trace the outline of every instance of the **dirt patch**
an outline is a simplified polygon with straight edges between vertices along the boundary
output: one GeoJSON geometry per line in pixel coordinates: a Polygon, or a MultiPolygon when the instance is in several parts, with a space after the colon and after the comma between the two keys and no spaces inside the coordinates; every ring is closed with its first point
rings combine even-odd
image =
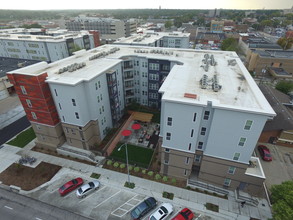
{"type": "Polygon", "coordinates": [[[19,187],[23,190],[31,190],[49,181],[62,167],[57,165],[49,164],[50,163],[41,162],[37,167],[33,168],[19,164],[15,163],[13,164],[1,173],[0,174],[0,180],[4,184],[9,186],[10,185],[18,186],[19,187]]]}
{"type": "Polygon", "coordinates": [[[50,150],[46,149],[45,149],[38,147],[36,147],[36,146],[32,148],[32,150],[38,152],[54,156],[61,158],[62,158],[78,162],[94,166],[96,166],[96,163],[85,160],[80,159],[71,157],[70,156],[66,156],[59,154],[55,151],[50,150]]]}

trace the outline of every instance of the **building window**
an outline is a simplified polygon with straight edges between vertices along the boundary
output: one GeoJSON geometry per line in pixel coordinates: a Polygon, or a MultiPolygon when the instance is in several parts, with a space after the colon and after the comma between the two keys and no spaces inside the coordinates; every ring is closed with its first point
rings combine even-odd
{"type": "Polygon", "coordinates": [[[73,106],[76,106],[76,102],[75,99],[72,99],[72,102],[73,106]]]}
{"type": "Polygon", "coordinates": [[[79,119],[79,115],[76,111],[75,113],[76,119],[79,119]]]}
{"type": "Polygon", "coordinates": [[[62,109],[61,104],[59,103],[58,104],[61,111],[62,109]]]}
{"type": "Polygon", "coordinates": [[[198,145],[198,149],[202,149],[203,147],[203,142],[200,142],[199,140],[198,145]]]}
{"type": "Polygon", "coordinates": [[[31,114],[33,118],[33,119],[37,119],[37,117],[35,113],[33,112],[31,112],[31,114]]]}
{"type": "Polygon", "coordinates": [[[28,99],[26,99],[26,104],[27,102],[28,107],[32,108],[32,105],[30,100],[28,99]]]}
{"type": "Polygon", "coordinates": [[[235,153],[233,157],[233,160],[237,160],[235,161],[239,160],[240,156],[240,153],[235,153]]]}
{"type": "Polygon", "coordinates": [[[166,140],[171,140],[171,133],[167,132],[166,135],[166,140]]]}
{"type": "Polygon", "coordinates": [[[187,176],[187,171],[188,170],[184,169],[184,176],[187,176]]]}
{"type": "Polygon", "coordinates": [[[206,133],[206,129],[207,128],[203,127],[201,129],[201,135],[205,135],[206,133]]]}
{"type": "Polygon", "coordinates": [[[169,164],[169,161],[168,160],[164,160],[164,164],[169,164]]]}
{"type": "Polygon", "coordinates": [[[246,138],[241,137],[239,141],[238,146],[244,146],[245,142],[246,142],[246,138]]]}
{"type": "Polygon", "coordinates": [[[186,157],[186,159],[185,163],[188,164],[189,164],[189,157],[186,157]]]}
{"type": "Polygon", "coordinates": [[[65,122],[65,118],[66,117],[62,116],[63,122],[65,122]]]}
{"type": "Polygon", "coordinates": [[[172,119],[173,118],[169,117],[167,119],[167,124],[168,126],[172,126],[172,119]]]}
{"type": "Polygon", "coordinates": [[[169,152],[171,150],[169,148],[165,148],[165,152],[169,152]]]}
{"type": "Polygon", "coordinates": [[[231,182],[231,179],[227,178],[225,178],[224,182],[224,186],[230,186],[231,182]]]}
{"type": "Polygon", "coordinates": [[[192,144],[190,142],[189,145],[188,150],[192,150],[191,149],[192,144]]]}
{"type": "Polygon", "coordinates": [[[209,111],[205,111],[204,114],[204,120],[208,120],[209,118],[210,112],[209,111]]]}
{"type": "Polygon", "coordinates": [[[98,83],[98,87],[101,88],[101,84],[99,80],[98,83]]]}
{"type": "Polygon", "coordinates": [[[157,63],[150,63],[149,66],[149,70],[159,70],[159,64],[157,63]]]}
{"type": "Polygon", "coordinates": [[[197,121],[196,120],[197,113],[194,113],[193,122],[197,121]]]}
{"type": "Polygon", "coordinates": [[[253,122],[252,120],[247,120],[244,128],[246,130],[250,130],[253,122]]]}
{"type": "Polygon", "coordinates": [[[22,94],[27,95],[27,94],[26,90],[24,86],[20,86],[22,93],[22,94]]]}
{"type": "Polygon", "coordinates": [[[95,83],[95,89],[98,90],[98,85],[99,84],[95,83]]]}
{"type": "Polygon", "coordinates": [[[192,129],[191,132],[191,137],[193,137],[194,131],[194,129],[192,129]]]}
{"type": "Polygon", "coordinates": [[[229,175],[230,174],[234,174],[236,169],[236,167],[232,166],[230,166],[228,170],[229,175]]]}
{"type": "Polygon", "coordinates": [[[195,155],[195,162],[199,163],[201,160],[201,155],[195,155]]]}
{"type": "Polygon", "coordinates": [[[58,96],[57,90],[55,89],[54,88],[55,95],[58,96]]]}

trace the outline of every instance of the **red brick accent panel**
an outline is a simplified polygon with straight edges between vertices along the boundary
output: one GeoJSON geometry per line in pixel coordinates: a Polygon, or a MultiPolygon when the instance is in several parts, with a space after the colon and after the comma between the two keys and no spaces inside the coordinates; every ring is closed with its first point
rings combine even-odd
{"type": "Polygon", "coordinates": [[[54,126],[55,125],[60,122],[59,117],[48,85],[45,81],[47,76],[47,72],[39,75],[10,74],[7,74],[8,78],[13,85],[18,95],[26,113],[29,120],[35,122],[54,126]],[[21,88],[23,86],[24,90],[21,88]]]}

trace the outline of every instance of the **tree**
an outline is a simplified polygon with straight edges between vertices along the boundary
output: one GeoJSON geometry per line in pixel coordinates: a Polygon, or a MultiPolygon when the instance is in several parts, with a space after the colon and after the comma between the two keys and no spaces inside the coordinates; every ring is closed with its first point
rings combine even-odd
{"type": "Polygon", "coordinates": [[[236,39],[232,38],[227,38],[224,40],[223,41],[221,45],[221,49],[227,51],[238,51],[238,44],[236,39]]]}
{"type": "Polygon", "coordinates": [[[285,80],[281,81],[280,81],[277,83],[275,88],[280,91],[286,94],[287,94],[291,91],[293,90],[293,83],[289,81],[283,81],[285,80]]]}
{"type": "Polygon", "coordinates": [[[288,38],[284,37],[283,38],[279,38],[277,42],[277,44],[281,46],[283,49],[284,50],[290,49],[292,46],[293,42],[293,38],[289,37],[288,38]]]}
{"type": "Polygon", "coordinates": [[[272,206],[273,212],[273,216],[274,220],[289,220],[293,219],[293,181],[286,181],[279,185],[273,185],[271,189],[272,194],[271,195],[273,205],[272,206]]]}
{"type": "Polygon", "coordinates": [[[35,24],[27,25],[26,24],[21,26],[23,28],[29,29],[32,28],[42,28],[44,27],[37,23],[33,23],[35,24]]]}
{"type": "Polygon", "coordinates": [[[165,22],[165,28],[168,29],[172,27],[172,21],[169,20],[165,22]]]}

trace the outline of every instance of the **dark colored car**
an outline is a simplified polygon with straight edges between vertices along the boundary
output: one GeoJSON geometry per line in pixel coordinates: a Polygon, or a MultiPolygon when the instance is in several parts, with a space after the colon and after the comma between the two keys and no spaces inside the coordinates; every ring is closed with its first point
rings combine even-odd
{"type": "Polygon", "coordinates": [[[194,217],[194,213],[190,210],[187,208],[182,209],[174,218],[171,219],[174,220],[192,220],[194,217]]]}
{"type": "Polygon", "coordinates": [[[157,203],[157,202],[153,197],[149,197],[149,198],[145,200],[135,207],[131,212],[131,217],[135,220],[141,219],[144,215],[145,215],[151,210],[156,207],[157,203]]]}
{"type": "Polygon", "coordinates": [[[83,184],[83,179],[81,178],[75,178],[77,179],[72,179],[72,180],[66,183],[62,186],[59,188],[59,192],[61,196],[63,196],[70,192],[74,190],[83,184]]]}
{"type": "Polygon", "coordinates": [[[267,147],[263,145],[259,145],[258,148],[258,150],[261,156],[264,161],[272,161],[272,157],[270,153],[270,151],[267,147]]]}

